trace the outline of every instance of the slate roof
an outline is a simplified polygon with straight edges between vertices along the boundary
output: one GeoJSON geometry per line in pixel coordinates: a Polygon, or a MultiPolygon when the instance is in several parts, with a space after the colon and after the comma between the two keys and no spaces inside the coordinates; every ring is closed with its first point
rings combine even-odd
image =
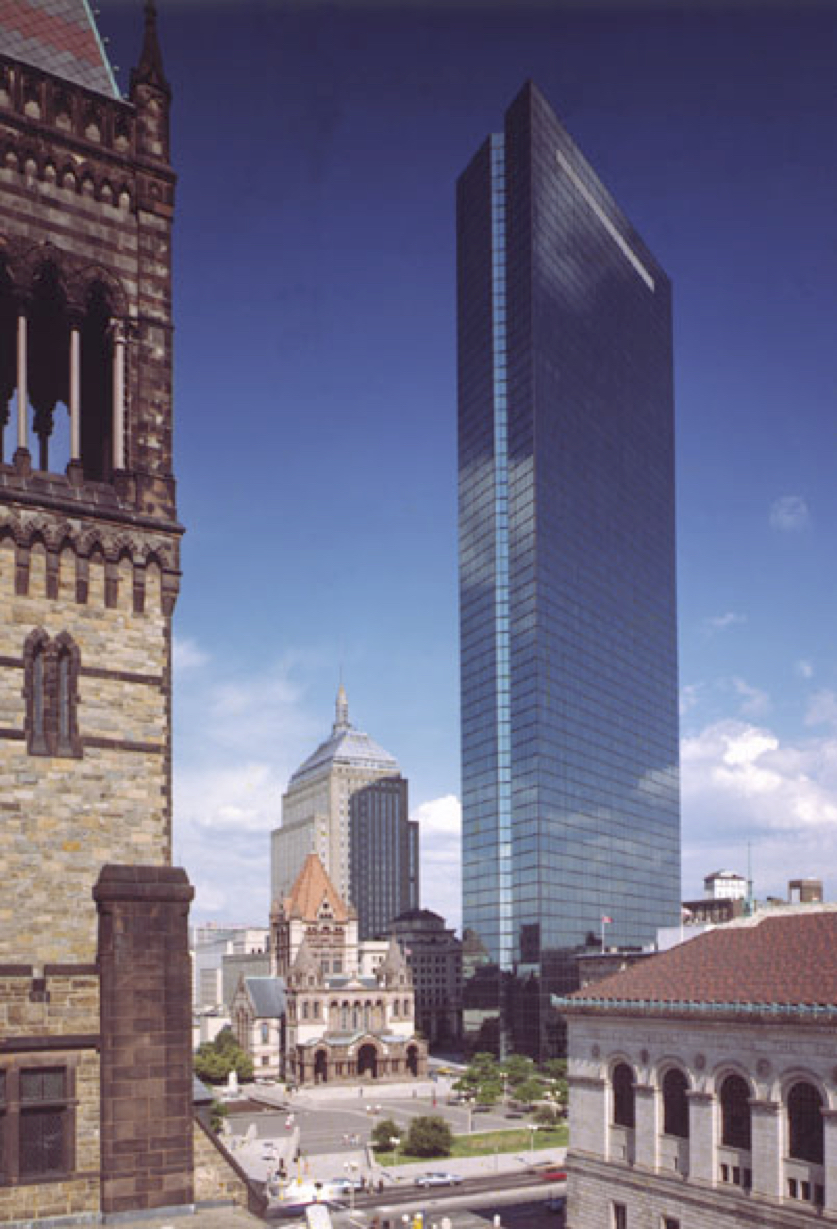
{"type": "Polygon", "coordinates": [[[342,922],[348,921],[349,911],[331,881],[321,861],[316,853],[309,853],[289,895],[284,902],[285,916],[297,916],[305,920],[316,921],[324,898],[328,900],[335,920],[342,922]]]}
{"type": "Polygon", "coordinates": [[[554,1001],[561,1011],[636,1005],[676,1005],[682,1009],[719,1004],[743,1007],[837,1008],[837,909],[827,909],[762,916],[722,926],[642,961],[627,970],[587,986],[564,999],[554,1001]]]}
{"type": "Polygon", "coordinates": [[[119,91],[87,0],[0,0],[0,53],[63,78],[68,81],[107,96],[120,98],[119,91]]]}
{"type": "Polygon", "coordinates": [[[256,1018],[277,1018],[285,1014],[286,1006],[284,981],[280,978],[270,977],[249,977],[244,979],[249,994],[254,1006],[256,1018]]]}

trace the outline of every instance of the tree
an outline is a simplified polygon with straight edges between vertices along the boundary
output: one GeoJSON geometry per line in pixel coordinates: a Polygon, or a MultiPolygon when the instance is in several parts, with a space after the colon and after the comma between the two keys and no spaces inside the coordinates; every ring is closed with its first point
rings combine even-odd
{"type": "Polygon", "coordinates": [[[499,1100],[502,1095],[502,1084],[498,1081],[488,1080],[479,1085],[476,1090],[476,1100],[479,1105],[492,1106],[499,1100]]]}
{"type": "Polygon", "coordinates": [[[545,1093],[545,1086],[538,1078],[531,1077],[518,1084],[515,1089],[515,1095],[517,1099],[525,1104],[529,1104],[543,1098],[545,1093]]]}
{"type": "Polygon", "coordinates": [[[450,1153],[453,1141],[451,1129],[445,1120],[438,1116],[415,1117],[411,1122],[405,1143],[405,1151],[410,1155],[423,1157],[446,1156],[450,1153]]]}
{"type": "Polygon", "coordinates": [[[535,1109],[533,1115],[534,1120],[540,1125],[549,1126],[556,1124],[562,1117],[561,1112],[556,1105],[541,1103],[535,1109]]]}
{"type": "Polygon", "coordinates": [[[402,1130],[393,1119],[384,1119],[376,1123],[371,1133],[371,1140],[374,1147],[381,1151],[390,1151],[393,1146],[391,1142],[394,1137],[400,1139],[402,1130]]]}
{"type": "Polygon", "coordinates": [[[540,1066],[541,1073],[547,1077],[554,1080],[565,1080],[567,1073],[567,1059],[549,1059],[540,1066]]]}
{"type": "Polygon", "coordinates": [[[524,1055],[513,1054],[501,1064],[501,1070],[507,1074],[510,1084],[514,1087],[535,1076],[535,1065],[532,1059],[524,1055]]]}
{"type": "Polygon", "coordinates": [[[238,1044],[230,1028],[224,1028],[213,1041],[203,1043],[198,1049],[194,1057],[194,1069],[199,1078],[211,1083],[220,1083],[225,1081],[234,1069],[239,1081],[246,1082],[252,1080],[254,1071],[252,1060],[238,1044]]]}

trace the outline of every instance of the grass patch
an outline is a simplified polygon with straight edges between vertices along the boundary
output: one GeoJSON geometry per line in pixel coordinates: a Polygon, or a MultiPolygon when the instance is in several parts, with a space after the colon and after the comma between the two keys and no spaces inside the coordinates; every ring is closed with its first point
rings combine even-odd
{"type": "MultiPolygon", "coordinates": [[[[458,1135],[453,1136],[453,1145],[448,1157],[455,1158],[481,1156],[514,1152],[530,1152],[532,1133],[524,1127],[493,1132],[458,1135]]],[[[565,1122],[554,1127],[537,1129],[534,1142],[535,1151],[567,1146],[568,1140],[568,1127],[565,1122]]],[[[393,1152],[376,1152],[376,1160],[383,1166],[416,1162],[434,1163],[445,1158],[416,1157],[399,1149],[397,1155],[393,1152]]]]}

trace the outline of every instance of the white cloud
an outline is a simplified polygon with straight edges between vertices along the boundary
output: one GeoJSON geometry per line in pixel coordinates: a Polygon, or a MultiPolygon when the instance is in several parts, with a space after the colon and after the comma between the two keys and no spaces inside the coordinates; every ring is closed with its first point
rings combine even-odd
{"type": "Polygon", "coordinates": [[[732,626],[742,624],[747,622],[747,615],[731,611],[729,611],[721,615],[707,617],[704,621],[704,627],[707,631],[712,632],[724,630],[732,626]]]}
{"type": "Polygon", "coordinates": [[[837,857],[837,738],[812,739],[795,744],[785,743],[769,728],[741,721],[723,720],[708,726],[695,736],[684,739],[681,749],[684,893],[697,895],[704,876],[722,864],[745,874],[750,843],[757,894],[785,894],[789,878],[819,873],[837,857]]]}
{"type": "Polygon", "coordinates": [[[209,660],[208,654],[202,650],[193,638],[173,637],[172,656],[174,670],[180,672],[201,667],[209,660]]]}
{"type": "Polygon", "coordinates": [[[807,526],[810,520],[809,510],[805,499],[798,495],[789,495],[776,499],[772,504],[770,509],[769,520],[772,527],[781,531],[797,531],[807,526]]]}
{"type": "Polygon", "coordinates": [[[695,708],[700,701],[703,688],[703,684],[689,684],[681,687],[679,695],[679,708],[680,716],[682,717],[695,708]]]}
{"type": "Polygon", "coordinates": [[[805,659],[800,659],[795,666],[795,670],[798,676],[804,679],[810,679],[813,677],[814,671],[812,663],[805,659]]]}
{"type": "Polygon", "coordinates": [[[806,717],[806,724],[810,726],[821,725],[828,725],[837,731],[837,695],[831,690],[822,690],[811,696],[806,717]]]}
{"type": "Polygon", "coordinates": [[[410,816],[420,822],[421,872],[421,905],[441,914],[450,926],[461,929],[461,803],[455,795],[447,795],[422,803],[410,816]]]}
{"type": "Polygon", "coordinates": [[[740,677],[734,677],[731,681],[735,692],[741,697],[740,712],[742,716],[755,717],[763,716],[771,709],[771,702],[767,693],[749,684],[740,677]]]}

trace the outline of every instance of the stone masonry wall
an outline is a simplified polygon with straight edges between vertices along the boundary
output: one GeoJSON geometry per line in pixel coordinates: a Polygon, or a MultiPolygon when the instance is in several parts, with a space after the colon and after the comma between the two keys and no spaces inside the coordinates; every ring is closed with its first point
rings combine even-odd
{"type": "Polygon", "coordinates": [[[105,606],[105,561],[90,561],[87,602],[75,601],[75,559],[71,551],[61,552],[58,597],[46,599],[42,551],[33,550],[28,594],[15,592],[15,546],[7,539],[0,542],[0,670],[0,809],[4,834],[5,887],[0,902],[0,961],[31,960],[86,963],[96,958],[96,914],[91,891],[102,863],[162,863],[169,860],[169,618],[162,611],[158,568],[147,568],[144,611],[134,613],[132,573],[126,562],[118,569],[116,606],[105,606]],[[28,634],[41,627],[51,636],[67,631],[80,650],[78,721],[82,748],[81,758],[29,756],[24,735],[25,718],[23,648],[28,634]]]}

